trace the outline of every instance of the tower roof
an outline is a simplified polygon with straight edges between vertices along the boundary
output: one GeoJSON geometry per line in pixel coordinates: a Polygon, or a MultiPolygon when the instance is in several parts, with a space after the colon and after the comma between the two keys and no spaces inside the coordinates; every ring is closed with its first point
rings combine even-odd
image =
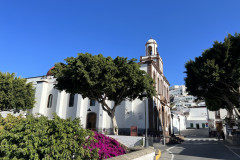
{"type": "Polygon", "coordinates": [[[52,75],[51,70],[55,68],[54,66],[52,67],[51,67],[47,73],[47,76],[52,76],[53,74],[52,75]]]}
{"type": "Polygon", "coordinates": [[[155,40],[151,38],[147,41],[146,45],[147,44],[151,44],[152,43],[157,44],[155,40]]]}

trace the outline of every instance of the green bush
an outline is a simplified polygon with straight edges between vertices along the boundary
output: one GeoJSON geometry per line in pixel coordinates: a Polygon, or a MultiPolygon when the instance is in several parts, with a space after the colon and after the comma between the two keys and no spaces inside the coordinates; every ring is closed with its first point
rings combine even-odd
{"type": "Polygon", "coordinates": [[[32,115],[28,115],[26,118],[10,116],[3,118],[0,117],[0,124],[2,129],[0,129],[1,134],[0,137],[0,158],[3,159],[54,159],[97,159],[98,156],[97,149],[91,151],[83,148],[83,144],[88,145],[86,142],[86,137],[90,137],[90,139],[93,139],[93,132],[83,129],[80,125],[80,120],[78,119],[73,120],[69,119],[63,120],[55,114],[53,120],[49,120],[47,117],[43,116],[35,117],[32,115]]]}
{"type": "Polygon", "coordinates": [[[0,135],[2,131],[5,130],[9,130],[13,128],[13,127],[17,125],[24,120],[23,116],[21,114],[18,116],[13,116],[12,114],[8,114],[6,118],[3,118],[0,113],[0,135]]]}

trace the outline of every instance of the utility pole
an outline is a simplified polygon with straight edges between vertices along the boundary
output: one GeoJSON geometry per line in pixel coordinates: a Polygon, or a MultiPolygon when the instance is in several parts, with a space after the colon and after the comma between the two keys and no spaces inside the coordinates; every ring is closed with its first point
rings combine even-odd
{"type": "Polygon", "coordinates": [[[148,135],[147,130],[147,98],[145,98],[145,148],[148,148],[149,147],[148,140],[148,136],[147,133],[148,135]]]}

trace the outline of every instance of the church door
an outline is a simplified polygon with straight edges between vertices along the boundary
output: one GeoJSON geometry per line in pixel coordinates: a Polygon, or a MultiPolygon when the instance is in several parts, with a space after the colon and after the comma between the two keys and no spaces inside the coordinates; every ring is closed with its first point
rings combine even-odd
{"type": "Polygon", "coordinates": [[[88,113],[87,118],[87,123],[86,128],[92,130],[96,131],[96,113],[88,113]]]}

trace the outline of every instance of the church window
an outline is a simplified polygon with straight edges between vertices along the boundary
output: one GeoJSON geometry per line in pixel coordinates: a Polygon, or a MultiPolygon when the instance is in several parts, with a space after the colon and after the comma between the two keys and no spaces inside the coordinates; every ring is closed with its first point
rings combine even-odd
{"type": "Polygon", "coordinates": [[[95,106],[95,100],[94,99],[90,99],[90,106],[95,106]]]}
{"type": "Polygon", "coordinates": [[[74,105],[74,94],[70,94],[69,101],[69,107],[73,107],[74,105]]]}
{"type": "Polygon", "coordinates": [[[52,103],[53,95],[51,93],[48,97],[48,101],[47,108],[51,108],[52,107],[52,103]]]}

